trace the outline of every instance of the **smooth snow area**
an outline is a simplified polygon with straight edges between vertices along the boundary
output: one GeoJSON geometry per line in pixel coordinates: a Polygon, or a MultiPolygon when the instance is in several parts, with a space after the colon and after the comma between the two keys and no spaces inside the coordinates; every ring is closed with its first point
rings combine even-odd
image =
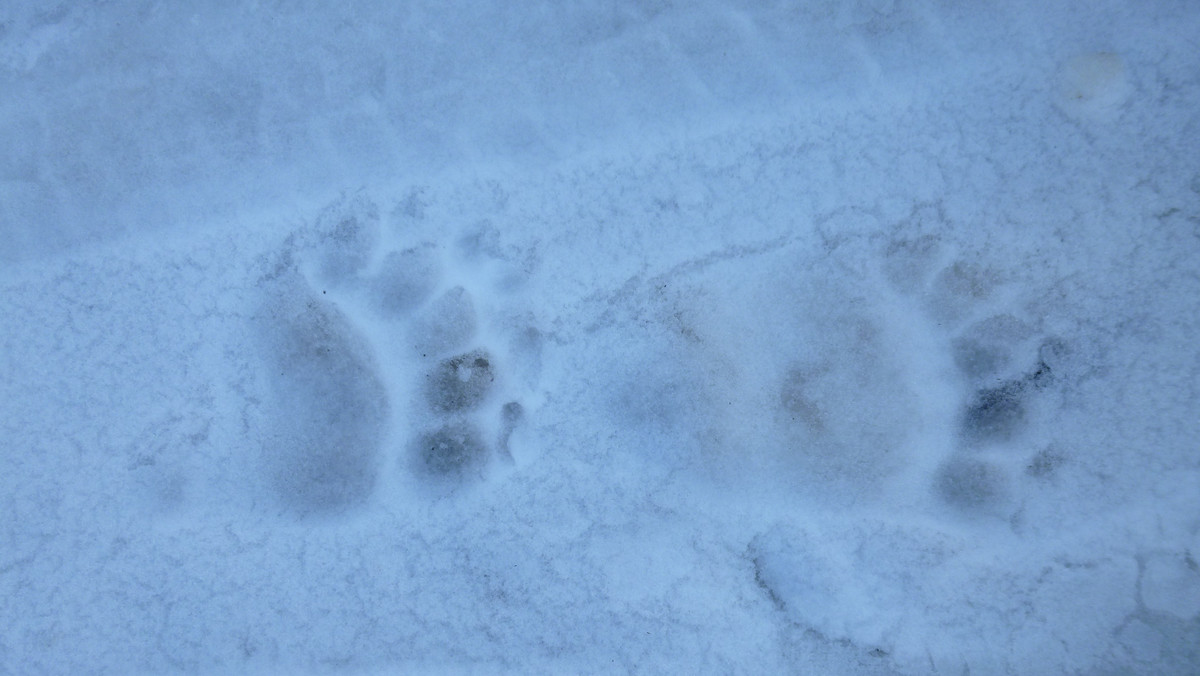
{"type": "Polygon", "coordinates": [[[289,2],[130,2],[4,2],[0,16],[0,674],[292,674],[427,673],[1200,674],[1200,5],[1193,2],[698,1],[332,3],[304,10],[289,2]]]}

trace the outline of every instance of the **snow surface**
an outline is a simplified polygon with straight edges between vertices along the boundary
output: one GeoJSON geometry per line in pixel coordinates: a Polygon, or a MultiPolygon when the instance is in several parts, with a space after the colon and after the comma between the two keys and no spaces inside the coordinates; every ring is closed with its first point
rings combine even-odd
{"type": "Polygon", "coordinates": [[[1200,658],[1200,5],[1189,1],[956,3],[938,0],[495,3],[459,0],[306,8],[283,2],[9,2],[0,14],[0,673],[433,673],[1198,674],[1200,658]]]}

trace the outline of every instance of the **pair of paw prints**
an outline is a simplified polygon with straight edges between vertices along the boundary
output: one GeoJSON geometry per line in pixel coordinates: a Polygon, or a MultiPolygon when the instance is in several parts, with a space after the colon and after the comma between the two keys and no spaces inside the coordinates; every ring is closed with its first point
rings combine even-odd
{"type": "Polygon", "coordinates": [[[264,464],[276,503],[299,515],[340,513],[370,500],[387,480],[386,468],[393,465],[429,484],[456,486],[485,475],[495,458],[511,458],[508,439],[523,417],[523,406],[514,399],[503,369],[504,351],[486,341],[475,293],[453,279],[470,277],[444,242],[421,242],[405,247],[387,247],[378,207],[366,198],[338,201],[323,213],[312,230],[293,236],[259,282],[268,298],[258,317],[265,343],[274,420],[264,438],[264,464]]]}

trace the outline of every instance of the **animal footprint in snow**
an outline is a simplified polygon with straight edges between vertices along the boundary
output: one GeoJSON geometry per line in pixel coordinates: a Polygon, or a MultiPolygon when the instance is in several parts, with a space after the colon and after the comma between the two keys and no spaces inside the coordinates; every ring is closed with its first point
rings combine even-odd
{"type": "Polygon", "coordinates": [[[501,302],[512,276],[490,283],[480,269],[505,268],[495,257],[501,255],[499,233],[488,231],[488,248],[464,246],[481,238],[411,241],[383,250],[379,210],[363,199],[345,200],[323,212],[315,232],[305,239],[311,248],[299,257],[309,260],[308,276],[331,285],[327,296],[365,329],[362,333],[374,338],[374,352],[392,367],[377,373],[386,381],[404,429],[419,430],[409,438],[395,440],[402,456],[397,463],[418,477],[440,485],[486,475],[494,457],[512,459],[508,449],[515,429],[523,422],[525,407],[514,399],[516,382],[530,380],[512,377],[505,365],[531,362],[515,352],[530,343],[519,330],[509,341],[503,326],[496,326],[496,308],[481,304],[481,298],[501,302]]]}

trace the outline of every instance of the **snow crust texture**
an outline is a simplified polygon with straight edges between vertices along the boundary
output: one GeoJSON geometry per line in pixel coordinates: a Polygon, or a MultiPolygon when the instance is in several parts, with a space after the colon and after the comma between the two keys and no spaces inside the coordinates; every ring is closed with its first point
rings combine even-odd
{"type": "Polygon", "coordinates": [[[531,5],[467,2],[370,3],[304,11],[273,1],[191,8],[131,1],[0,10],[0,127],[0,543],[0,673],[464,673],[1200,674],[1200,280],[1199,11],[1186,3],[1010,3],[967,11],[944,2],[619,2],[531,5]]]}

